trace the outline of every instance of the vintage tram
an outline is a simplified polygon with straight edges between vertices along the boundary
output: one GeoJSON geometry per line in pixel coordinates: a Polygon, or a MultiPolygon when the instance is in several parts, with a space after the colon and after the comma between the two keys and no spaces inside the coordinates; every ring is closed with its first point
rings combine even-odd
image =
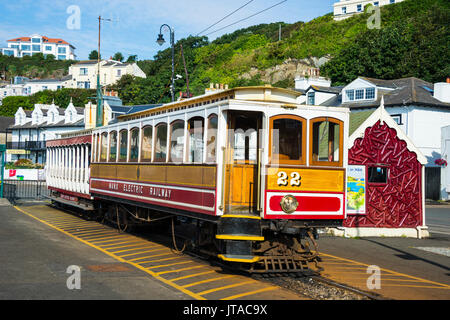
{"type": "Polygon", "coordinates": [[[287,271],[305,270],[309,262],[317,262],[317,250],[312,248],[317,228],[341,226],[345,215],[345,191],[346,146],[349,112],[346,108],[327,107],[298,104],[300,92],[268,86],[258,86],[220,90],[196,97],[170,103],[137,113],[121,116],[116,123],[88,130],[67,134],[60,139],[47,142],[47,180],[53,201],[79,207],[90,213],[116,222],[119,228],[137,223],[149,223],[166,219],[174,222],[186,244],[204,253],[214,255],[227,262],[254,272],[287,271]]]}

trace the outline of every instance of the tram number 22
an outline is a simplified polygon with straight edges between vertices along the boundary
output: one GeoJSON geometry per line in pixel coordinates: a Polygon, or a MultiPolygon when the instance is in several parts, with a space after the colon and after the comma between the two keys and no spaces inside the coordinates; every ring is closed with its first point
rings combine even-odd
{"type": "Polygon", "coordinates": [[[278,174],[278,178],[277,182],[279,186],[287,186],[290,182],[290,186],[297,186],[297,187],[301,186],[301,177],[299,173],[297,172],[292,172],[290,178],[291,178],[289,182],[288,174],[286,172],[282,171],[281,170],[278,174]]]}

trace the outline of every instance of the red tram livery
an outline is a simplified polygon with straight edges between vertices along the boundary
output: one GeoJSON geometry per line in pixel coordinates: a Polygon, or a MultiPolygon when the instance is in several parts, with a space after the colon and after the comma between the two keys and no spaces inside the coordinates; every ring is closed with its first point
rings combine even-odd
{"type": "Polygon", "coordinates": [[[317,250],[311,250],[317,228],[341,226],[345,215],[345,170],[347,163],[346,149],[349,113],[348,109],[342,108],[302,105],[298,103],[299,92],[267,86],[237,88],[215,92],[120,117],[117,123],[89,130],[63,135],[62,139],[47,142],[47,181],[53,201],[78,207],[96,216],[114,221],[119,226],[168,220],[182,227],[180,234],[192,248],[255,272],[304,270],[309,262],[317,260],[317,250]]]}

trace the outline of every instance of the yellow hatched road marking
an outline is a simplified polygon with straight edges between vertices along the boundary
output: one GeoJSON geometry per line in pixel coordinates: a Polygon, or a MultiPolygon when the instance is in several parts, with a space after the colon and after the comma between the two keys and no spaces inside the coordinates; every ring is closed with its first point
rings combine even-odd
{"type": "MultiPolygon", "coordinates": [[[[166,253],[154,255],[149,256],[141,258],[133,259],[127,261],[136,261],[140,259],[144,259],[154,257],[169,255],[174,254],[171,252],[167,252],[169,253],[166,253]]],[[[139,264],[144,264],[149,263],[155,261],[153,260],[148,260],[150,261],[139,262],[139,264]]]]}
{"type": "Polygon", "coordinates": [[[84,231],[74,232],[73,233],[78,235],[79,236],[84,236],[95,235],[104,233],[108,232],[112,232],[115,230],[108,229],[104,229],[102,230],[97,228],[93,230],[84,231]]]}
{"type": "Polygon", "coordinates": [[[14,206],[15,209],[38,221],[39,221],[48,226],[54,228],[54,229],[63,233],[70,237],[71,237],[85,244],[102,252],[111,257],[112,257],[121,262],[127,263],[145,272],[153,277],[158,280],[186,294],[196,299],[201,300],[206,300],[205,298],[182,287],[178,285],[172,281],[167,280],[160,276],[156,273],[141,266],[140,265],[126,260],[109,252],[94,244],[77,237],[67,232],[48,223],[43,220],[38,218],[16,206],[14,206]]]}
{"type": "Polygon", "coordinates": [[[94,224],[90,223],[86,223],[88,222],[83,223],[79,222],[67,222],[63,223],[49,223],[51,224],[58,227],[76,226],[90,226],[94,224]]]}
{"type": "MultiPolygon", "coordinates": [[[[171,254],[171,252],[169,252],[165,254],[152,255],[143,257],[141,257],[130,259],[128,260],[130,261],[134,261],[132,262],[145,259],[156,256],[171,254]]],[[[160,249],[148,251],[149,252],[159,251],[170,250],[169,248],[162,248],[160,249]]],[[[142,252],[140,253],[144,253],[146,252],[142,252]]],[[[125,256],[120,256],[123,257],[125,256]]],[[[140,254],[139,252],[138,254],[140,254]]],[[[140,263],[142,263],[141,261],[140,263]]]]}
{"type": "Polygon", "coordinates": [[[272,287],[268,287],[252,291],[235,295],[228,297],[220,299],[222,300],[231,300],[245,296],[252,295],[258,293],[275,290],[281,288],[274,286],[270,286],[272,287]]]}
{"type": "Polygon", "coordinates": [[[113,232],[109,231],[105,233],[107,234],[89,235],[88,236],[82,235],[77,235],[80,237],[88,241],[94,240],[99,240],[111,238],[115,236],[120,235],[116,232],[113,232]]]}
{"type": "MultiPolygon", "coordinates": [[[[108,239],[112,239],[123,238],[124,236],[125,235],[118,234],[117,235],[111,236],[95,239],[89,240],[91,239],[84,239],[84,240],[93,242],[94,243],[101,243],[105,242],[116,241],[114,240],[106,241],[108,239]],[[98,240],[102,240],[102,241],[98,241],[98,240]],[[103,241],[104,239],[105,241],[103,241]]],[[[81,238],[83,237],[78,237],[81,238]]]]}
{"type": "Polygon", "coordinates": [[[185,285],[182,287],[186,288],[198,285],[200,284],[212,282],[229,278],[238,277],[235,275],[229,275],[225,276],[209,279],[204,280],[200,281],[185,285]]]}
{"type": "MultiPolygon", "coordinates": [[[[450,288],[450,286],[448,285],[417,277],[393,271],[388,269],[380,268],[381,271],[384,271],[390,273],[394,275],[399,275],[404,277],[418,280],[421,282],[429,283],[450,288]]],[[[322,253],[322,255],[334,258],[340,260],[355,263],[353,264],[362,265],[368,267],[369,267],[369,265],[352,260],[338,257],[327,254],[322,253]]]]}
{"type": "Polygon", "coordinates": [[[197,293],[198,294],[202,296],[207,294],[223,290],[230,288],[232,288],[252,283],[256,283],[258,281],[252,280],[248,281],[246,281],[233,284],[215,288],[204,291],[197,293]]]}
{"type": "MultiPolygon", "coordinates": [[[[123,239],[120,239],[125,237],[125,235],[120,236],[119,234],[118,236],[116,236],[109,239],[111,240],[104,240],[100,241],[96,240],[90,242],[97,244],[104,243],[108,243],[118,241],[123,239]]],[[[81,237],[80,238],[81,240],[81,237]]]]}
{"type": "Polygon", "coordinates": [[[51,219],[45,218],[45,222],[46,221],[53,224],[60,223],[65,223],[69,222],[73,223],[82,222],[76,219],[61,219],[63,218],[55,219],[51,219]]]}
{"type": "Polygon", "coordinates": [[[64,229],[65,231],[69,231],[73,233],[77,233],[85,231],[91,231],[98,230],[98,226],[89,226],[87,227],[73,227],[67,228],[69,227],[63,228],[61,229],[64,229]]]}
{"type": "Polygon", "coordinates": [[[145,262],[139,262],[140,264],[152,262],[159,262],[172,260],[179,259],[181,259],[185,257],[178,256],[176,257],[167,258],[161,259],[153,260],[145,262]]]}
{"type": "Polygon", "coordinates": [[[122,250],[116,251],[109,251],[112,253],[116,254],[118,253],[131,251],[136,250],[144,249],[148,248],[152,248],[160,246],[161,245],[146,245],[148,246],[144,246],[135,248],[130,248],[122,250]]]}
{"type": "Polygon", "coordinates": [[[134,240],[130,241],[126,241],[112,244],[106,245],[101,245],[101,247],[103,247],[107,250],[122,248],[127,247],[134,246],[138,246],[144,244],[148,243],[147,242],[142,240],[134,240]],[[129,245],[125,245],[117,246],[117,244],[127,244],[125,243],[129,243],[129,245]]]}
{"type": "Polygon", "coordinates": [[[177,265],[191,263],[196,263],[193,261],[182,261],[184,262],[171,263],[173,264],[160,265],[149,267],[146,268],[148,269],[154,269],[159,268],[172,266],[177,265]]]}
{"type": "Polygon", "coordinates": [[[195,266],[193,267],[189,267],[175,270],[159,272],[155,274],[159,275],[157,276],[164,274],[180,272],[193,269],[203,268],[207,268],[207,266],[195,266]]]}
{"type": "MultiPolygon", "coordinates": [[[[163,248],[150,250],[139,252],[123,255],[120,255],[121,258],[130,256],[137,255],[150,252],[160,251],[164,250],[168,250],[168,248],[164,248],[166,247],[163,248]]],[[[129,260],[132,261],[134,261],[134,259],[129,260]]]]}
{"type": "Polygon", "coordinates": [[[171,280],[172,281],[177,281],[190,278],[195,277],[202,275],[210,274],[212,273],[216,273],[216,271],[208,271],[204,272],[188,275],[176,278],[171,280]]]}

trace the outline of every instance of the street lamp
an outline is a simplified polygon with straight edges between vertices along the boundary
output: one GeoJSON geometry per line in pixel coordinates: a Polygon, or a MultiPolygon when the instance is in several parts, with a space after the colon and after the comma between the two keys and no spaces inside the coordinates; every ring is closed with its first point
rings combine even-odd
{"type": "Polygon", "coordinates": [[[175,82],[174,75],[175,70],[174,61],[174,31],[169,25],[165,24],[163,24],[160,28],[160,32],[158,36],[158,38],[156,42],[161,46],[165,43],[165,40],[162,33],[162,28],[166,26],[169,30],[170,34],[170,39],[172,54],[172,74],[171,83],[172,81],[171,88],[172,103],[173,102],[175,101],[174,92],[174,80],[175,82]]]}

